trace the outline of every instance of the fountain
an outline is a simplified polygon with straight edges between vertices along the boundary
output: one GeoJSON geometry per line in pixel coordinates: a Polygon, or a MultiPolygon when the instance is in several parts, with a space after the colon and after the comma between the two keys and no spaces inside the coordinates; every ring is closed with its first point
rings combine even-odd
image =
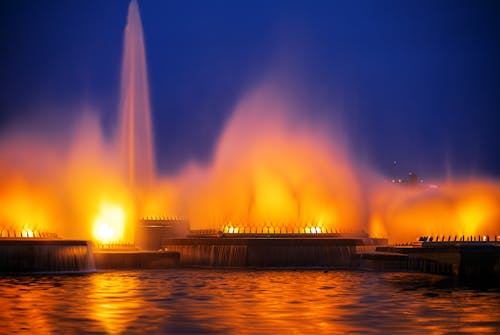
{"type": "MultiPolygon", "coordinates": [[[[39,272],[72,272],[93,271],[97,268],[163,268],[178,264],[179,253],[173,252],[142,252],[119,240],[125,235],[126,213],[122,205],[114,203],[102,202],[98,208],[93,227],[94,236],[98,240],[95,249],[90,241],[61,239],[54,234],[38,234],[23,226],[22,234],[13,234],[14,229],[10,225],[3,227],[0,236],[0,273],[39,272]]],[[[120,179],[113,176],[117,185],[127,185],[120,188],[131,196],[133,210],[129,210],[128,214],[136,212],[142,213],[144,201],[154,182],[154,162],[150,104],[143,33],[137,1],[132,0],[128,9],[128,16],[125,32],[122,71],[119,122],[119,128],[112,156],[117,152],[120,179]]],[[[109,171],[102,168],[103,157],[84,156],[83,162],[89,171],[89,162],[96,164],[96,175],[103,178],[109,171]]],[[[105,144],[99,139],[99,133],[85,133],[83,151],[87,154],[89,149],[87,137],[91,137],[93,143],[102,148],[105,144]]],[[[71,176],[71,183],[77,184],[76,180],[89,172],[78,168],[77,173],[71,176]]],[[[77,201],[79,205],[86,202],[86,195],[77,191],[77,201]]],[[[117,175],[116,170],[112,168],[110,173],[117,175]]],[[[80,158],[78,151],[83,148],[77,148],[76,156],[80,158]]],[[[112,186],[115,194],[120,191],[112,186]]],[[[80,190],[85,189],[81,185],[77,185],[80,190]]],[[[83,126],[82,131],[90,131],[83,126]]],[[[25,217],[20,216],[22,221],[26,221],[25,217]]]]}
{"type": "MultiPolygon", "coordinates": [[[[138,5],[136,0],[132,0],[129,5],[124,37],[124,46],[121,79],[121,89],[119,123],[119,154],[122,173],[133,199],[136,214],[143,215],[145,200],[152,191],[155,177],[151,115],[144,39],[141,19],[138,5]]],[[[162,246],[157,246],[151,242],[155,230],[145,235],[144,231],[143,219],[135,223],[135,245],[150,251],[144,251],[129,247],[124,250],[117,248],[104,248],[95,253],[96,264],[100,268],[161,268],[178,264],[179,254],[175,252],[156,251],[162,246]]]]}
{"type": "MultiPolygon", "coordinates": [[[[132,0],[129,6],[124,41],[118,128],[112,144],[106,142],[97,122],[78,128],[77,145],[69,148],[69,162],[64,162],[67,152],[49,155],[43,150],[36,150],[35,140],[14,138],[8,145],[0,141],[0,160],[24,163],[2,166],[1,180],[6,186],[0,190],[0,219],[5,221],[7,239],[0,241],[0,258],[5,266],[0,271],[84,270],[94,268],[90,257],[92,253],[88,242],[56,239],[36,239],[32,225],[43,227],[58,220],[57,232],[70,232],[79,239],[87,239],[93,230],[96,240],[102,242],[94,252],[96,268],[136,268],[165,267],[175,265],[284,267],[307,266],[349,266],[363,250],[363,257],[376,257],[369,252],[387,241],[387,232],[407,241],[421,234],[455,233],[477,234],[481,229],[490,235],[498,231],[500,185],[495,181],[460,183],[436,189],[423,189],[421,185],[394,185],[357,164],[346,148],[337,128],[326,129],[324,124],[314,123],[299,112],[308,109],[289,100],[280,85],[265,83],[244,96],[235,108],[217,143],[212,160],[206,165],[189,164],[178,176],[161,177],[155,174],[153,135],[143,30],[137,0],[132,0]],[[33,168],[33,161],[47,162],[46,156],[55,157],[47,166],[33,168]],[[25,232],[22,239],[8,240],[15,229],[25,232]]],[[[398,248],[396,263],[408,261],[398,248]]]]}
{"type": "Polygon", "coordinates": [[[123,60],[121,82],[120,123],[119,134],[121,163],[124,168],[124,174],[131,188],[135,191],[143,191],[151,186],[154,180],[154,166],[153,143],[149,94],[144,39],[138,5],[136,0],[132,0],[129,6],[127,22],[125,30],[123,60]]]}
{"type": "Polygon", "coordinates": [[[29,238],[18,239],[4,239],[0,240],[0,273],[22,273],[45,272],[60,272],[71,273],[92,272],[96,270],[91,243],[87,241],[73,240],[29,238]]]}

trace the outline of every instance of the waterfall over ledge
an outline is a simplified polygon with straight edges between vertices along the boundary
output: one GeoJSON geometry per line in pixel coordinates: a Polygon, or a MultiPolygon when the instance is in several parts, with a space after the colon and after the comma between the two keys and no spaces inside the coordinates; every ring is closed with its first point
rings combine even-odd
{"type": "Polygon", "coordinates": [[[0,273],[45,273],[60,272],[71,273],[92,272],[96,270],[93,255],[92,246],[89,241],[73,240],[61,240],[37,239],[28,238],[24,239],[0,239],[0,273]]]}
{"type": "Polygon", "coordinates": [[[180,263],[184,266],[235,267],[349,267],[352,257],[356,252],[356,247],[367,244],[363,239],[349,238],[227,238],[207,237],[203,238],[170,239],[165,241],[166,250],[179,252],[181,256],[180,263]]]}

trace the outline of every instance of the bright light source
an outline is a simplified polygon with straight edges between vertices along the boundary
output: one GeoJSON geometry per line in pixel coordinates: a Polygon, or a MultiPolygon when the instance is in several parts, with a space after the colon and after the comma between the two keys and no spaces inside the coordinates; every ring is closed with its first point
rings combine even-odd
{"type": "Polygon", "coordinates": [[[33,238],[34,236],[34,234],[32,230],[28,229],[24,229],[21,234],[22,238],[23,237],[33,238]]]}
{"type": "Polygon", "coordinates": [[[100,209],[100,211],[94,221],[94,236],[97,241],[103,243],[109,243],[117,241],[123,238],[123,234],[125,221],[125,214],[124,210],[120,207],[115,205],[103,204],[100,209]]]}

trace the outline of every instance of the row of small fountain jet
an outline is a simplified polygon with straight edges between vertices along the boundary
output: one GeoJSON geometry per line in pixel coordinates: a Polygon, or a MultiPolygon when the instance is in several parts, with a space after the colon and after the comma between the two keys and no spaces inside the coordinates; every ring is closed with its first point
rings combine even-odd
{"type": "Polygon", "coordinates": [[[39,230],[21,229],[23,230],[15,229],[10,229],[6,228],[8,229],[0,229],[0,238],[34,238],[51,239],[55,239],[59,237],[56,233],[37,231],[39,230]]]}
{"type": "Polygon", "coordinates": [[[325,227],[276,227],[272,226],[254,227],[239,227],[225,226],[221,232],[225,233],[234,234],[260,234],[320,234],[325,233],[336,234],[341,233],[333,228],[329,229],[325,227]]]}
{"type": "Polygon", "coordinates": [[[471,235],[467,236],[463,235],[462,236],[456,235],[453,238],[450,234],[447,238],[445,235],[440,236],[438,235],[434,237],[432,236],[422,236],[417,240],[420,242],[489,242],[493,241],[496,242],[500,242],[500,236],[494,235],[492,238],[488,235],[477,235],[479,236],[471,235]]]}
{"type": "Polygon", "coordinates": [[[275,235],[312,235],[316,234],[329,235],[366,235],[366,233],[361,231],[345,231],[334,228],[311,226],[292,226],[294,227],[286,226],[232,226],[228,225],[220,228],[219,230],[215,229],[192,230],[192,233],[203,235],[275,235]]]}

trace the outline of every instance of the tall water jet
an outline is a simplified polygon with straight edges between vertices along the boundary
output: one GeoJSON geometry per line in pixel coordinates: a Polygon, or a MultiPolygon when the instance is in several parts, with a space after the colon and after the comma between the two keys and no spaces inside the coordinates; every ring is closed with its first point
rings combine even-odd
{"type": "Polygon", "coordinates": [[[144,42],[142,25],[137,0],[132,0],[129,5],[127,23],[125,30],[123,63],[121,77],[120,126],[120,154],[125,177],[133,191],[142,191],[152,185],[154,174],[154,164],[151,113],[144,42]]]}

